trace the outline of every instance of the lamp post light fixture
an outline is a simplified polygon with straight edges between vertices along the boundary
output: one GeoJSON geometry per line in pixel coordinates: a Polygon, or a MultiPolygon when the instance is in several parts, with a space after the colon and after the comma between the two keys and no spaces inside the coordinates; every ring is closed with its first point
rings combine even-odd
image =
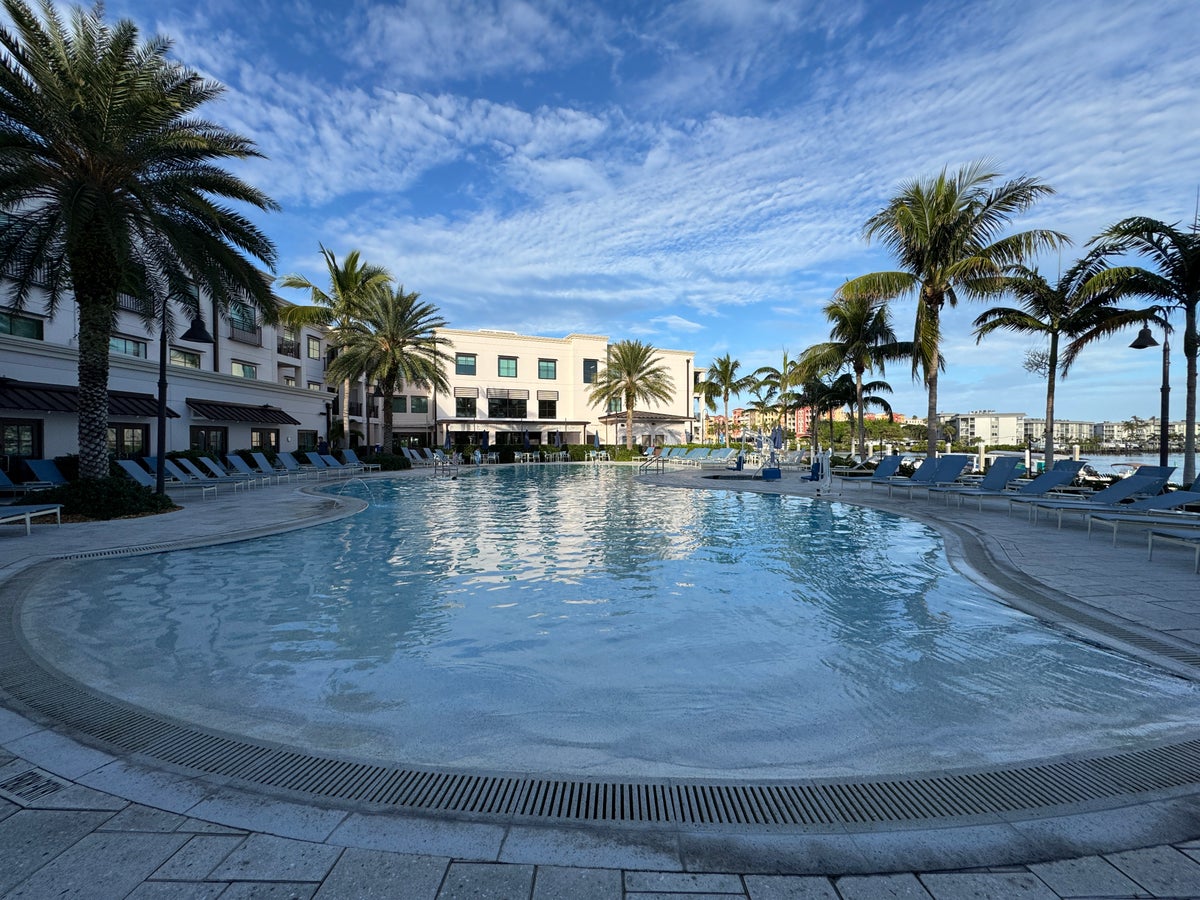
{"type": "MultiPolygon", "coordinates": [[[[156,451],[155,494],[165,495],[166,414],[167,410],[167,388],[168,334],[165,299],[164,301],[160,332],[159,365],[156,451]]],[[[187,331],[177,340],[193,343],[214,344],[215,340],[207,331],[201,317],[197,313],[187,331]]]]}
{"type": "MultiPolygon", "coordinates": [[[[1162,371],[1159,448],[1159,466],[1167,466],[1169,443],[1169,405],[1170,383],[1170,366],[1169,343],[1166,325],[1164,323],[1164,338],[1162,342],[1162,371]]],[[[1148,326],[1143,326],[1136,338],[1129,346],[1134,349],[1147,349],[1158,345],[1148,326]]]]}

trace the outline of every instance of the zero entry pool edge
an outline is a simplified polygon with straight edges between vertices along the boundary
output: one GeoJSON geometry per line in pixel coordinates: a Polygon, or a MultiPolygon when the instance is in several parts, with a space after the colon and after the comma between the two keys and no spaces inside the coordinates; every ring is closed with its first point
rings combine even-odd
{"type": "MultiPolygon", "coordinates": [[[[1118,808],[1159,799],[1200,795],[1200,737],[1121,752],[1071,756],[1000,767],[929,772],[883,777],[768,780],[571,778],[391,765],[319,754],[170,719],[104,695],[60,673],[28,649],[17,626],[22,590],[7,589],[0,603],[0,688],[12,705],[81,742],[133,760],[326,807],[371,812],[400,812],[442,816],[481,822],[635,826],[672,829],[715,826],[743,832],[881,830],[1018,820],[1118,808]]],[[[39,564],[10,579],[9,588],[36,577],[39,564]]],[[[152,548],[129,548],[132,555],[152,548]]]]}

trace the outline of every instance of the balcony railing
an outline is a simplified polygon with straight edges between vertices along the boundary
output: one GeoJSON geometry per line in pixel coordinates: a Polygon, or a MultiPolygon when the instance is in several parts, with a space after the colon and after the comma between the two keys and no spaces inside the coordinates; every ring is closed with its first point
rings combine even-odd
{"type": "Polygon", "coordinates": [[[256,346],[262,346],[261,333],[261,326],[247,326],[230,322],[229,329],[229,336],[231,340],[241,343],[256,346]]]}
{"type": "Polygon", "coordinates": [[[300,359],[300,342],[293,339],[279,338],[277,344],[277,352],[281,355],[297,359],[300,359]]]}

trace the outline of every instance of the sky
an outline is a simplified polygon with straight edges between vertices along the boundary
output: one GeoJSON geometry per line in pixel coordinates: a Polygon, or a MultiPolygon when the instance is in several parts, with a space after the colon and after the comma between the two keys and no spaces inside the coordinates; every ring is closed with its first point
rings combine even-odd
{"type": "MultiPolygon", "coordinates": [[[[279,247],[278,271],[325,281],[321,243],[340,256],[355,248],[435,305],[454,328],[494,328],[547,336],[588,333],[695,352],[698,367],[727,352],[750,372],[829,338],[822,309],[845,279],[895,266],[884,248],[864,241],[862,224],[907,182],[984,159],[1005,178],[1033,175],[1056,191],[1013,223],[1013,229],[1052,228],[1070,235],[1075,245],[1035,263],[1053,281],[1106,226],[1133,214],[1191,225],[1200,187],[1200,14],[1193,0],[1009,0],[941,2],[777,0],[340,0],[108,0],[106,15],[133,19],[145,33],[171,37],[174,57],[227,86],[206,116],[251,138],[265,157],[231,167],[282,205],[281,211],[252,216],[279,247]]],[[[966,300],[945,313],[940,411],[992,410],[1043,415],[1045,382],[1021,366],[1033,339],[996,333],[977,345],[970,323],[987,306],[966,300]]],[[[1162,358],[1157,352],[1129,350],[1134,332],[1086,350],[1058,390],[1058,418],[1099,420],[1158,415],[1162,358]]],[[[896,412],[924,416],[924,390],[902,363],[886,371],[896,412]]],[[[1181,333],[1172,346],[1172,419],[1183,418],[1184,375],[1181,333]]],[[[892,304],[899,338],[911,337],[914,303],[892,304]]],[[[303,292],[280,290],[299,303],[303,292]]]]}

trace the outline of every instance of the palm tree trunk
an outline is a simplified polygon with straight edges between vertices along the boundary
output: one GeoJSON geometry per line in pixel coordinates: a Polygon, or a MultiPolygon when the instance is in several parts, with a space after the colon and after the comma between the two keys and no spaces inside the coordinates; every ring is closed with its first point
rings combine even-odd
{"type": "Polygon", "coordinates": [[[938,393],[937,377],[938,371],[935,358],[935,364],[926,378],[928,398],[927,413],[927,457],[937,457],[938,426],[937,401],[938,393]]]}
{"type": "Polygon", "coordinates": [[[865,461],[866,456],[865,447],[865,426],[864,421],[862,369],[855,367],[856,385],[857,429],[857,451],[860,461],[865,461]]]}
{"type": "Polygon", "coordinates": [[[79,305],[78,414],[79,474],[81,478],[92,479],[109,477],[110,469],[107,441],[108,415],[109,344],[116,307],[115,302],[105,308],[97,301],[81,301],[79,305]]]}
{"type": "Polygon", "coordinates": [[[1190,487],[1196,479],[1196,436],[1197,372],[1197,357],[1200,352],[1200,337],[1197,333],[1197,302],[1185,303],[1185,318],[1184,351],[1186,366],[1185,422],[1184,463],[1182,481],[1185,489],[1190,487]]]}
{"type": "Polygon", "coordinates": [[[631,452],[633,444],[633,436],[632,432],[634,419],[633,412],[633,398],[627,395],[626,400],[626,450],[631,452]]]}
{"type": "Polygon", "coordinates": [[[729,392],[723,393],[724,407],[724,445],[727,449],[730,445],[729,422],[729,392]]]}
{"type": "Polygon", "coordinates": [[[345,378],[343,384],[342,424],[343,428],[342,439],[343,447],[350,447],[350,410],[349,412],[351,383],[349,378],[345,378]]]}
{"type": "Polygon", "coordinates": [[[394,382],[388,380],[381,387],[384,394],[382,419],[383,423],[383,431],[381,443],[385,453],[392,454],[396,452],[393,436],[394,432],[394,416],[392,398],[395,388],[394,382]]]}
{"type": "Polygon", "coordinates": [[[88,273],[88,277],[74,279],[73,288],[79,312],[78,401],[77,431],[79,450],[79,474],[81,478],[106,478],[110,473],[107,441],[108,414],[109,343],[116,318],[120,268],[116,263],[116,254],[101,237],[84,230],[77,242],[68,252],[71,271],[88,273]]]}
{"type": "Polygon", "coordinates": [[[1046,429],[1044,465],[1045,472],[1053,469],[1055,448],[1054,437],[1054,409],[1057,367],[1058,363],[1058,332],[1051,333],[1048,363],[1048,377],[1046,401],[1045,425],[1046,429]]]}

